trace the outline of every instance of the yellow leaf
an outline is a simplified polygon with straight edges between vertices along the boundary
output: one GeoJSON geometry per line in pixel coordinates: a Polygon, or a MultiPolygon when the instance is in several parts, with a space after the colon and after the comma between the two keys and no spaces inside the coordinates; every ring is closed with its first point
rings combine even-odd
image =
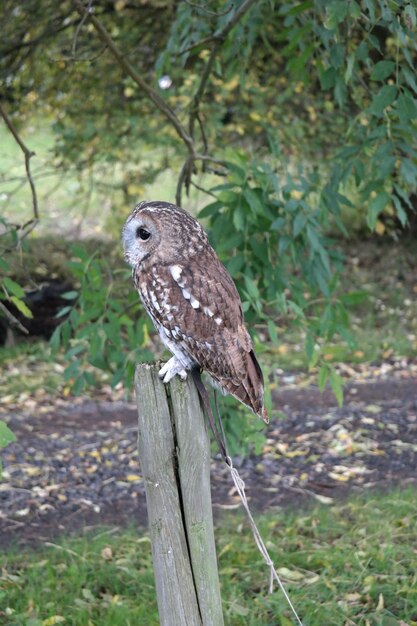
{"type": "Polygon", "coordinates": [[[386,229],[384,224],[379,220],[378,219],[375,225],[375,231],[377,234],[382,236],[385,232],[386,229]]]}
{"type": "Polygon", "coordinates": [[[368,412],[374,414],[380,413],[382,409],[378,406],[372,404],[365,407],[366,412],[368,412]]]}
{"type": "Polygon", "coordinates": [[[38,476],[41,472],[40,468],[39,468],[35,466],[31,466],[26,468],[25,471],[28,476],[38,476]]]}
{"type": "Polygon", "coordinates": [[[320,502],[324,504],[330,504],[333,502],[333,498],[319,494],[314,494],[314,497],[320,502]]]}
{"type": "Polygon", "coordinates": [[[140,476],[136,474],[129,474],[126,476],[126,480],[130,482],[142,481],[141,480],[141,476],[140,476]]]}
{"type": "Polygon", "coordinates": [[[349,480],[349,476],[347,475],[336,474],[335,472],[329,472],[329,476],[333,479],[340,482],[346,482],[349,480]]]}
{"type": "Polygon", "coordinates": [[[223,85],[224,89],[232,91],[234,89],[240,84],[240,78],[237,76],[235,76],[228,82],[223,85]]]}
{"type": "Polygon", "coordinates": [[[304,574],[300,572],[295,570],[291,570],[285,567],[282,567],[277,570],[278,574],[287,580],[293,581],[297,581],[302,580],[305,576],[304,574]]]}
{"type": "Polygon", "coordinates": [[[378,603],[376,609],[378,612],[383,610],[384,608],[384,598],[382,593],[380,593],[379,596],[378,603]]]}
{"type": "Polygon", "coordinates": [[[350,603],[352,603],[356,602],[361,599],[361,594],[357,593],[349,593],[345,595],[345,600],[350,603]]]}
{"type": "Polygon", "coordinates": [[[290,196],[292,199],[299,200],[302,198],[303,194],[300,190],[294,189],[290,192],[290,196]]]}
{"type": "Polygon", "coordinates": [[[287,452],[285,455],[288,458],[294,458],[299,456],[303,456],[307,455],[308,451],[309,450],[300,449],[299,450],[295,450],[287,452]]]}
{"type": "Polygon", "coordinates": [[[64,617],[59,615],[55,615],[42,621],[42,626],[53,626],[56,624],[63,623],[66,621],[64,617]]]}
{"type": "Polygon", "coordinates": [[[254,111],[252,112],[250,112],[249,116],[252,121],[258,122],[262,120],[262,118],[260,114],[254,111]]]}

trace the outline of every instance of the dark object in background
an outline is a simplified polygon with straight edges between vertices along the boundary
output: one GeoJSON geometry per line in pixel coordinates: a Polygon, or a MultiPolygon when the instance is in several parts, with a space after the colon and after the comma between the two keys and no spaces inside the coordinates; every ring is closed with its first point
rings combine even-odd
{"type": "Polygon", "coordinates": [[[25,327],[29,333],[27,336],[14,329],[11,329],[4,318],[0,317],[0,345],[4,345],[17,339],[36,337],[41,337],[48,340],[51,336],[55,329],[65,318],[64,316],[57,319],[56,316],[61,309],[70,303],[61,296],[65,293],[72,290],[72,286],[64,282],[52,280],[43,284],[38,288],[27,292],[24,301],[33,314],[33,318],[26,318],[19,312],[13,304],[7,301],[2,302],[9,310],[25,327]]]}

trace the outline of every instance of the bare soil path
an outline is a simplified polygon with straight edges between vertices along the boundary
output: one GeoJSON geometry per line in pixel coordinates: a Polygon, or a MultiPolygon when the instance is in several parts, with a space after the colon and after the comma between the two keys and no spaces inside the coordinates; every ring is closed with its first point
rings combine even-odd
{"type": "MultiPolygon", "coordinates": [[[[268,429],[263,454],[238,460],[250,502],[256,511],[284,505],[298,506],[316,500],[328,503],[353,491],[368,489],[385,489],[391,486],[417,484],[417,361],[402,361],[349,371],[344,408],[339,408],[330,392],[321,393],[299,375],[284,377],[286,381],[274,395],[274,405],[286,414],[287,419],[273,420],[268,429]]],[[[136,447],[136,410],[134,404],[108,398],[94,400],[63,398],[49,403],[30,400],[21,408],[0,401],[0,419],[6,419],[18,437],[18,441],[3,451],[4,475],[0,487],[0,545],[5,547],[16,541],[21,545],[39,543],[82,528],[103,525],[146,525],[146,507],[143,482],[136,447]]],[[[212,462],[213,503],[216,509],[239,507],[239,501],[233,490],[228,471],[218,458],[212,462]]]]}

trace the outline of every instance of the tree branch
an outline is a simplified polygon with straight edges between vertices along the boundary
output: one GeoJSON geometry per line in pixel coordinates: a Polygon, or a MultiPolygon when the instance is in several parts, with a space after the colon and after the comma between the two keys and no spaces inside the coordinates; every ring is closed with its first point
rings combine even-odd
{"type": "MultiPolygon", "coordinates": [[[[225,25],[204,42],[215,42],[207,62],[197,90],[192,100],[189,114],[188,133],[174,111],[161,97],[158,92],[149,85],[132,66],[113,40],[101,22],[94,15],[90,0],[87,7],[79,0],[72,0],[73,4],[84,20],[87,17],[93,25],[102,41],[115,58],[120,66],[146,94],[152,101],[163,115],[168,119],[187,148],[188,155],[182,167],[178,180],[176,194],[176,201],[180,206],[182,188],[184,184],[188,192],[190,181],[195,168],[195,161],[210,162],[225,166],[223,163],[205,154],[207,150],[207,144],[205,135],[199,115],[199,106],[205,91],[215,58],[229,33],[237,23],[257,0],[245,0],[225,25]],[[203,144],[203,155],[196,152],[194,137],[194,128],[196,120],[200,125],[203,144]]],[[[79,32],[77,28],[77,39],[79,32]]]]}
{"type": "MultiPolygon", "coordinates": [[[[32,225],[31,231],[39,220],[38,202],[35,185],[31,174],[30,165],[30,158],[36,154],[33,151],[29,150],[20,137],[11,119],[0,102],[0,113],[12,135],[24,154],[26,174],[31,189],[33,206],[34,219],[27,223],[26,226],[30,224],[32,225]]],[[[26,236],[30,231],[24,234],[26,236]]]]}
{"type": "Polygon", "coordinates": [[[226,38],[229,33],[243,16],[252,6],[258,0],[244,0],[229,21],[218,31],[213,34],[212,39],[215,43],[205,66],[199,85],[191,103],[189,121],[189,134],[192,139],[194,136],[194,130],[195,122],[199,115],[199,108],[201,100],[204,94],[211,71],[216,57],[226,38]]]}
{"type": "Polygon", "coordinates": [[[99,36],[106,45],[117,61],[122,68],[146,94],[163,114],[167,117],[186,146],[190,154],[194,155],[194,142],[172,109],[150,85],[136,72],[116,45],[107,31],[101,23],[94,15],[91,9],[85,8],[80,0],[72,0],[75,7],[82,17],[87,14],[88,18],[96,30],[99,36]]]}
{"type": "Polygon", "coordinates": [[[10,326],[16,328],[25,334],[29,334],[29,332],[21,323],[7,308],[0,300],[0,313],[1,311],[9,322],[10,326]]]}

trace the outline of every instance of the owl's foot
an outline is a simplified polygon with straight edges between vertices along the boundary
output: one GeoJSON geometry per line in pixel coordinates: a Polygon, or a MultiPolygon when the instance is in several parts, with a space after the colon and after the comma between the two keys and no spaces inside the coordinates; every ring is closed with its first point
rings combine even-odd
{"type": "Polygon", "coordinates": [[[158,374],[164,383],[168,383],[174,376],[178,374],[180,376],[181,380],[185,380],[187,377],[187,373],[183,365],[174,355],[160,370],[158,374]]]}

